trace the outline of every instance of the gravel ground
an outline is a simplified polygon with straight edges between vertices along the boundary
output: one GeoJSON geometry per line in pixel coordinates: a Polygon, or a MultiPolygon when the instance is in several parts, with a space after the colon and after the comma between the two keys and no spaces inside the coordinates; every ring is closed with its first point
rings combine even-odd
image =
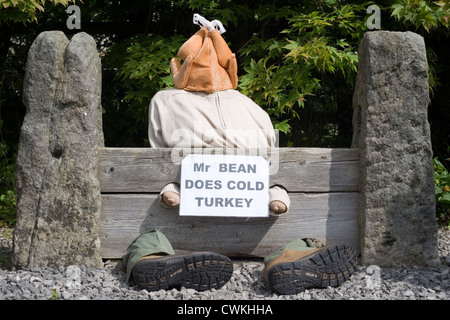
{"type": "Polygon", "coordinates": [[[358,266],[357,272],[346,282],[335,288],[329,287],[325,289],[311,289],[295,295],[279,295],[271,291],[262,278],[263,264],[262,259],[234,260],[234,274],[230,281],[220,289],[201,292],[183,288],[150,292],[128,285],[125,281],[125,275],[120,262],[105,261],[103,269],[72,266],[56,269],[51,268],[24,270],[12,270],[6,267],[11,256],[11,231],[5,228],[0,228],[0,300],[49,300],[53,299],[64,300],[244,300],[248,299],[259,300],[285,299],[290,300],[435,300],[450,300],[450,230],[439,231],[439,252],[442,264],[439,268],[404,267],[387,269],[374,266],[358,266]]]}

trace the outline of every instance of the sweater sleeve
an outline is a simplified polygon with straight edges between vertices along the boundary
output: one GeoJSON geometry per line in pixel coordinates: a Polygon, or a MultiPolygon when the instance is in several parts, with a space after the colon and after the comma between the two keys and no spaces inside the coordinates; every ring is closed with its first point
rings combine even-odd
{"type": "Polygon", "coordinates": [[[165,185],[159,194],[159,201],[160,205],[166,208],[173,208],[167,205],[166,204],[163,199],[162,196],[165,192],[170,191],[180,194],[180,187],[179,183],[175,182],[172,182],[165,185]]]}
{"type": "MultiPolygon", "coordinates": [[[[283,187],[275,185],[276,186],[272,186],[269,190],[269,204],[273,201],[279,201],[283,202],[286,206],[287,208],[286,213],[289,209],[290,205],[290,198],[287,192],[283,187]]],[[[278,214],[273,214],[275,213],[271,212],[268,214],[278,216],[278,214]]]]}

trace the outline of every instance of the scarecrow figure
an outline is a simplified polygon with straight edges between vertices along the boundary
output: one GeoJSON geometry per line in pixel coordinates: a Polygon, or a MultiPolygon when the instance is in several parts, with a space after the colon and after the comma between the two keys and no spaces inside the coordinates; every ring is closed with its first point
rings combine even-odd
{"type": "MultiPolygon", "coordinates": [[[[172,59],[170,65],[175,88],[158,92],[152,99],[149,110],[149,140],[152,147],[175,148],[271,148],[275,147],[276,138],[269,115],[249,98],[236,91],[238,79],[236,58],[221,35],[225,30],[219,20],[209,21],[195,13],[193,22],[202,28],[181,46],[177,54],[183,63],[177,58],[172,59]]],[[[176,254],[167,238],[158,229],[141,234],[131,245],[122,259],[127,267],[127,279],[149,290],[159,290],[179,285],[200,290],[222,287],[232,277],[233,265],[229,258],[220,254],[209,252],[187,252],[176,254]]],[[[336,245],[324,248],[315,248],[310,240],[298,238],[265,258],[264,278],[271,288],[281,294],[290,294],[300,292],[307,288],[333,286],[338,285],[349,278],[354,270],[357,258],[355,249],[348,245],[336,245]]],[[[287,191],[281,186],[275,185],[269,189],[269,212],[273,217],[288,213],[290,201],[287,191]]],[[[166,185],[160,192],[160,204],[165,207],[174,208],[178,206],[180,201],[180,192],[179,183],[175,181],[166,185]]]]}
{"type": "MultiPolygon", "coordinates": [[[[193,21],[202,28],[181,46],[177,54],[184,61],[182,66],[178,58],[172,58],[170,66],[176,89],[160,91],[152,98],[149,114],[149,138],[151,146],[169,148],[177,147],[184,148],[239,148],[244,149],[255,148],[271,148],[275,147],[276,138],[271,121],[267,113],[247,97],[235,90],[237,86],[237,63],[236,58],[221,35],[225,31],[222,24],[216,20],[210,22],[196,13],[193,21]]],[[[286,190],[280,186],[272,186],[269,191],[270,215],[285,214],[289,210],[290,200],[286,190]]],[[[177,207],[179,203],[179,184],[175,182],[166,185],[160,193],[161,205],[168,207],[177,207]]]]}

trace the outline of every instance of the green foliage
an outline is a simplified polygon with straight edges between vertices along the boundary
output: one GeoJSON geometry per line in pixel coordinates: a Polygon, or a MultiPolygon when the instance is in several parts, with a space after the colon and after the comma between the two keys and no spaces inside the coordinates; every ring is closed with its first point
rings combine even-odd
{"type": "MultiPolygon", "coordinates": [[[[286,133],[291,129],[287,121],[299,118],[306,103],[313,105],[320,99],[316,96],[318,91],[331,84],[325,81],[327,76],[331,76],[338,72],[346,80],[348,85],[352,86],[357,69],[357,46],[365,30],[364,21],[366,6],[354,4],[342,4],[333,1],[329,1],[320,8],[315,7],[307,8],[284,7],[277,11],[267,11],[261,15],[261,19],[269,19],[271,14],[276,19],[286,19],[287,27],[274,37],[264,41],[261,36],[255,35],[249,44],[240,50],[241,58],[246,73],[240,77],[239,89],[245,94],[249,96],[258,104],[267,110],[274,122],[275,127],[286,133]],[[283,116],[288,119],[279,121],[283,116]]],[[[335,108],[331,94],[328,101],[321,100],[319,104],[324,104],[330,108],[335,108]]]]}
{"type": "MultiPolygon", "coordinates": [[[[46,3],[46,0],[0,0],[0,24],[7,22],[19,22],[26,23],[34,21],[37,21],[36,11],[44,11],[44,7],[46,3]]],[[[50,0],[49,2],[55,4],[53,5],[62,4],[68,6],[70,2],[75,3],[75,0],[50,0]]]]}
{"type": "Polygon", "coordinates": [[[392,5],[392,16],[406,24],[414,26],[416,30],[422,27],[428,32],[441,26],[449,27],[450,11],[450,0],[444,0],[432,2],[427,1],[407,0],[403,0],[392,5]]]}
{"type": "Polygon", "coordinates": [[[450,175],[448,171],[442,163],[441,163],[437,157],[433,159],[434,173],[435,185],[435,189],[437,216],[438,221],[443,225],[450,227],[450,175]]]}
{"type": "Polygon", "coordinates": [[[15,194],[13,190],[7,190],[6,194],[1,194],[0,197],[0,220],[4,220],[5,221],[7,225],[11,225],[11,226],[15,225],[16,213],[16,198],[15,194]]]}
{"type": "Polygon", "coordinates": [[[104,127],[105,139],[109,146],[148,146],[147,131],[146,129],[149,103],[154,94],[160,90],[173,87],[173,80],[170,73],[170,60],[175,57],[179,48],[186,39],[182,36],[178,35],[166,37],[159,35],[150,34],[146,35],[140,34],[111,46],[102,62],[104,68],[103,77],[109,79],[109,85],[103,87],[102,102],[104,109],[104,127]]]}
{"type": "MultiPolygon", "coordinates": [[[[427,36],[432,32],[437,33],[441,33],[447,36],[448,32],[450,16],[450,0],[444,0],[431,2],[427,1],[407,0],[403,0],[397,2],[390,7],[392,11],[391,16],[393,17],[404,25],[412,27],[415,31],[421,33],[427,41],[427,36]],[[426,33],[423,32],[424,29],[426,33]]],[[[440,85],[438,74],[438,58],[432,48],[428,46],[427,49],[427,54],[429,65],[429,82],[431,95],[433,94],[436,88],[440,85]]]]}
{"type": "Polygon", "coordinates": [[[157,91],[173,87],[173,80],[170,71],[170,61],[172,57],[175,57],[178,50],[185,40],[184,37],[177,35],[167,38],[157,35],[148,34],[150,35],[140,35],[133,38],[126,50],[126,54],[123,60],[123,64],[118,69],[117,75],[127,89],[124,99],[133,102],[130,111],[133,113],[136,120],[141,122],[146,119],[148,111],[148,104],[152,97],[157,91]]]}
{"type": "MultiPolygon", "coordinates": [[[[16,207],[15,184],[15,159],[9,158],[8,146],[4,143],[0,142],[0,210],[0,224],[2,221],[8,225],[14,225],[16,216],[16,207]]],[[[0,121],[0,131],[1,129],[1,119],[0,121]]]]}

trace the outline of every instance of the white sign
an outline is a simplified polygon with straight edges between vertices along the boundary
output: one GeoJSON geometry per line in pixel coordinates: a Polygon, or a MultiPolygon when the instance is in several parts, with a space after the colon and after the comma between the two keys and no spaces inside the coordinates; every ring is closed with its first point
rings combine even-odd
{"type": "Polygon", "coordinates": [[[269,164],[262,156],[226,155],[190,154],[183,159],[181,165],[180,216],[216,216],[239,217],[268,217],[269,187],[269,164]]]}

